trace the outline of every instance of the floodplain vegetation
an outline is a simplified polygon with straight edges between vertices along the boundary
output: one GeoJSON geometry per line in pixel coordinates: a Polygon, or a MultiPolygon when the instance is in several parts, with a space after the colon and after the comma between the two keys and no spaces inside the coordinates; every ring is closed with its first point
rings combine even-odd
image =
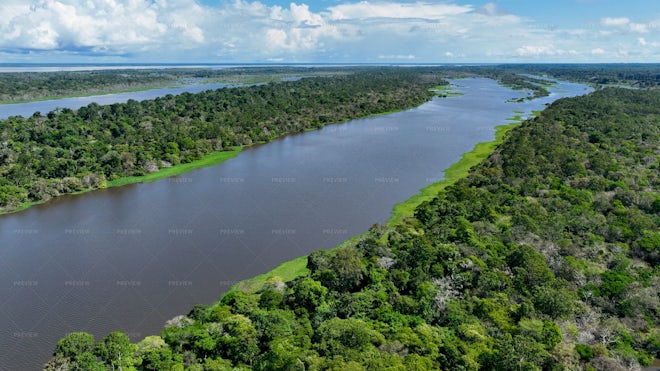
{"type": "MultiPolygon", "coordinates": [[[[169,320],[160,335],[149,336],[134,344],[120,331],[97,340],[85,332],[70,333],[56,344],[53,358],[44,366],[48,370],[475,370],[628,370],[651,364],[660,349],[659,309],[660,205],[660,91],[607,88],[582,97],[559,99],[533,119],[510,131],[493,153],[467,175],[416,208],[413,216],[389,226],[375,225],[359,238],[339,248],[310,254],[303,274],[288,282],[274,275],[256,292],[231,291],[214,304],[194,306],[189,313],[169,320]]],[[[214,115],[184,115],[190,101],[171,97],[147,103],[157,112],[175,112],[182,120],[169,152],[166,142],[160,144],[157,160],[175,162],[191,155],[198,146],[176,141],[189,135],[187,122],[209,122],[214,115]]],[[[270,119],[276,129],[265,131],[258,120],[240,120],[246,126],[221,126],[232,133],[217,148],[264,140],[281,131],[303,128],[292,119],[270,119]]],[[[393,110],[416,102],[373,98],[364,88],[379,80],[372,74],[357,87],[359,99],[346,92],[345,99],[387,104],[393,110]]],[[[325,80],[310,79],[301,85],[268,85],[289,98],[305,86],[318,93],[325,80]]],[[[384,87],[393,83],[398,98],[426,73],[401,85],[391,82],[374,91],[391,91],[384,87]]],[[[135,127],[156,129],[155,123],[171,122],[151,113],[135,127]]],[[[129,125],[115,124],[123,145],[131,146],[129,125]]],[[[112,114],[113,108],[82,110],[97,120],[112,114]]],[[[101,163],[122,169],[122,151],[116,150],[115,161],[101,163]]],[[[261,100],[259,93],[243,96],[242,104],[261,100]]],[[[73,119],[77,114],[65,113],[50,120],[73,119]]],[[[256,89],[271,101],[280,104],[267,90],[256,89]]],[[[319,112],[304,105],[289,110],[319,112]]],[[[36,129],[44,118],[33,118],[30,124],[36,129]]],[[[315,126],[326,122],[315,113],[315,126]]],[[[215,98],[209,102],[231,109],[215,98]]],[[[127,164],[140,164],[143,154],[127,164]]],[[[328,120],[344,119],[327,112],[328,120]]],[[[136,103],[118,107],[129,111],[136,103]]],[[[109,139],[114,127],[106,128],[109,139]]]]}
{"type": "Polygon", "coordinates": [[[87,71],[17,72],[0,73],[0,104],[14,103],[70,97],[137,91],[164,87],[206,83],[245,84],[263,83],[314,76],[331,76],[350,73],[336,68],[270,67],[241,67],[225,68],[212,66],[196,68],[185,66],[166,66],[162,68],[143,67],[136,69],[111,68],[87,71]]]}
{"type": "Polygon", "coordinates": [[[176,83],[174,77],[157,71],[151,72],[136,70],[103,70],[99,71],[71,71],[49,72],[12,72],[0,73],[0,103],[15,103],[49,99],[71,96],[80,96],[125,91],[131,91],[163,86],[176,83]]]}

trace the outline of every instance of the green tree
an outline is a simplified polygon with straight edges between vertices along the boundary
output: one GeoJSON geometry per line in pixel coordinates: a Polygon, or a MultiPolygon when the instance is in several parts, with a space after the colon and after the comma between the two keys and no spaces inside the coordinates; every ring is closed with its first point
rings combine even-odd
{"type": "Polygon", "coordinates": [[[359,354],[374,346],[380,345],[384,340],[383,336],[379,333],[375,331],[365,322],[361,320],[351,318],[347,319],[332,318],[320,325],[316,333],[318,340],[318,348],[321,353],[328,357],[339,355],[353,359],[359,358],[359,354]]]}
{"type": "Polygon", "coordinates": [[[274,309],[279,308],[283,301],[283,295],[278,291],[273,289],[269,289],[262,292],[259,299],[259,307],[266,309],[274,309]]]}
{"type": "Polygon", "coordinates": [[[242,315],[232,315],[221,323],[222,331],[217,341],[218,347],[221,351],[221,355],[225,358],[232,360],[236,364],[240,364],[251,365],[259,352],[258,343],[257,332],[250,319],[242,315]]]}
{"type": "Polygon", "coordinates": [[[340,248],[336,250],[331,262],[331,268],[336,274],[336,281],[331,284],[339,291],[353,291],[359,287],[363,278],[365,271],[365,267],[361,259],[362,257],[362,253],[354,248],[340,248]]]}
{"type": "Polygon", "coordinates": [[[325,299],[328,289],[319,282],[311,278],[304,278],[294,284],[291,288],[291,293],[287,300],[288,304],[292,307],[296,308],[300,307],[305,309],[310,312],[314,311],[315,308],[325,303],[325,299]]]}
{"type": "Polygon", "coordinates": [[[173,370],[179,369],[183,371],[183,362],[181,356],[172,352],[170,348],[160,336],[149,336],[137,343],[136,358],[140,360],[139,367],[140,370],[150,371],[173,370]]]}
{"type": "Polygon", "coordinates": [[[69,368],[72,370],[104,370],[103,364],[97,362],[97,358],[94,352],[95,343],[93,335],[85,332],[72,332],[62,339],[58,341],[54,355],[56,357],[65,358],[70,360],[69,368]]]}
{"type": "Polygon", "coordinates": [[[98,355],[105,364],[110,366],[113,371],[116,370],[124,371],[135,370],[134,366],[137,363],[135,357],[136,345],[132,344],[124,332],[116,331],[111,333],[103,339],[96,345],[95,354],[98,355]]]}
{"type": "Polygon", "coordinates": [[[554,279],[554,275],[545,262],[544,256],[529,245],[520,245],[508,256],[507,260],[510,267],[514,269],[516,283],[519,289],[526,290],[534,286],[546,283],[554,279]]]}

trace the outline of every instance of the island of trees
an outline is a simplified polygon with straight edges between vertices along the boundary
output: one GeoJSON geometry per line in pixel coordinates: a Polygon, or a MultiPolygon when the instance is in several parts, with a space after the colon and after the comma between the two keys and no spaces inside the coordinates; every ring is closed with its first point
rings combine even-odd
{"type": "Polygon", "coordinates": [[[273,67],[193,68],[182,66],[165,66],[161,68],[112,69],[42,72],[12,72],[0,73],[0,103],[13,103],[66,97],[113,93],[196,83],[212,83],[245,84],[281,81],[282,79],[315,76],[332,76],[351,73],[342,69],[333,68],[273,67]]]}
{"type": "Polygon", "coordinates": [[[151,173],[177,164],[194,162],[212,153],[264,142],[283,135],[319,128],[326,124],[418,106],[432,97],[431,87],[447,83],[439,74],[429,69],[392,69],[382,68],[344,71],[331,77],[311,77],[298,80],[222,89],[194,94],[171,95],[141,102],[131,100],[126,103],[103,106],[94,103],[74,111],[66,108],[46,113],[35,112],[31,117],[14,116],[0,122],[0,211],[12,211],[26,204],[45,201],[58,195],[105,187],[108,181],[151,173]]]}
{"type": "MultiPolygon", "coordinates": [[[[536,117],[511,131],[501,146],[466,176],[418,207],[413,217],[390,226],[376,225],[354,243],[337,249],[313,252],[307,259],[308,273],[288,282],[274,276],[257,292],[232,291],[212,305],[197,305],[187,314],[170,319],[160,335],[149,336],[135,344],[119,331],[97,341],[87,332],[71,333],[59,341],[46,370],[248,370],[574,370],[628,370],[652,363],[660,348],[659,314],[660,202],[660,92],[609,88],[581,97],[558,100],[536,117]]],[[[222,148],[265,140],[278,133],[306,128],[300,122],[260,116],[270,111],[256,103],[253,118],[236,120],[244,125],[217,126],[230,139],[206,143],[209,138],[190,128],[217,120],[212,113],[185,115],[192,102],[184,98],[169,97],[144,104],[150,111],[140,111],[137,103],[61,113],[50,118],[12,119],[32,128],[21,135],[66,133],[66,127],[56,130],[58,120],[77,122],[72,138],[87,140],[84,116],[97,121],[113,147],[98,146],[103,159],[96,171],[107,178],[138,167],[142,160],[176,162],[193,155],[199,147],[222,148]],[[132,129],[145,135],[164,124],[178,132],[161,142],[154,138],[140,144],[148,152],[131,157],[122,154],[135,143],[132,129]],[[131,115],[132,109],[149,114],[134,124],[118,120],[101,127],[105,117],[131,115]]],[[[439,82],[432,74],[414,74],[386,83],[377,74],[352,76],[356,92],[326,98],[338,105],[343,99],[362,102],[355,116],[371,112],[371,103],[395,109],[417,102],[404,92],[412,88],[425,100],[428,86],[439,82]],[[378,92],[392,92],[387,99],[373,96],[378,92]]],[[[317,108],[306,110],[298,93],[306,87],[318,97],[305,103],[325,102],[322,86],[334,83],[321,79],[308,79],[298,84],[280,84],[235,91],[243,103],[253,101],[286,105],[288,111],[308,114],[312,126],[345,118],[317,108]],[[277,91],[293,102],[279,103],[277,91]]],[[[230,113],[233,105],[215,96],[228,93],[221,91],[198,97],[196,104],[221,106],[230,113]]],[[[24,140],[46,140],[38,135],[24,140]]],[[[10,131],[21,131],[14,123],[10,131]]],[[[95,150],[95,142],[84,144],[95,150]]]]}
{"type": "Polygon", "coordinates": [[[174,76],[156,71],[151,72],[136,70],[99,70],[101,71],[41,72],[0,73],[0,103],[11,103],[75,95],[79,96],[140,89],[176,83],[174,76]]]}

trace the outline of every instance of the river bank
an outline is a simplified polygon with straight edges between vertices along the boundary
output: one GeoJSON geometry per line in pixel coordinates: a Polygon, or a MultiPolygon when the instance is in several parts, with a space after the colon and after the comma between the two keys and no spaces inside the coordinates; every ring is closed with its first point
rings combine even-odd
{"type": "MultiPolygon", "coordinates": [[[[77,192],[61,194],[60,196],[67,195],[77,195],[108,188],[117,187],[133,184],[146,183],[172,177],[179,176],[197,169],[218,165],[226,161],[235,157],[248,146],[235,146],[232,150],[218,151],[212,153],[192,162],[174,165],[169,167],[163,168],[151,173],[139,176],[124,177],[106,182],[97,188],[91,188],[83,190],[77,192]]],[[[57,197],[51,199],[35,202],[27,202],[14,209],[8,210],[4,210],[0,209],[0,215],[10,214],[23,211],[33,206],[47,203],[57,197]]],[[[360,118],[365,118],[383,116],[403,111],[414,107],[409,107],[401,110],[392,110],[380,113],[372,114],[360,118]]],[[[326,124],[318,127],[306,129],[305,132],[314,131],[329,125],[340,125],[350,120],[346,120],[341,122],[326,124]]],[[[295,135],[300,133],[288,133],[274,139],[285,137],[289,135],[295,135]]],[[[260,145],[268,142],[260,142],[252,145],[260,145]]]]}
{"type": "MultiPolygon", "coordinates": [[[[491,141],[478,143],[472,150],[463,154],[458,162],[445,169],[443,179],[433,183],[421,189],[418,194],[414,195],[404,202],[396,204],[393,208],[391,216],[385,224],[389,226],[393,226],[405,219],[413,216],[415,208],[424,202],[433,199],[439,191],[453,184],[460,179],[468,175],[472,167],[477,165],[484,160],[501,144],[508,133],[524,121],[518,115],[510,118],[511,124],[496,126],[495,138],[491,141]]],[[[249,279],[243,280],[231,287],[228,293],[237,290],[249,293],[254,293],[262,289],[266,283],[273,280],[290,281],[309,273],[307,267],[307,256],[302,256],[281,264],[272,270],[249,279]]],[[[364,233],[352,237],[334,247],[334,249],[352,245],[364,235],[364,233]]],[[[460,96],[460,93],[450,92],[448,96],[460,96]]],[[[534,115],[538,114],[537,110],[534,115]]]]}
{"type": "MultiPolygon", "coordinates": [[[[212,153],[198,160],[189,163],[179,164],[169,167],[163,168],[151,173],[140,176],[125,177],[105,182],[98,188],[91,188],[72,193],[61,194],[60,196],[67,195],[78,195],[94,191],[115,187],[119,187],[131,184],[146,183],[181,175],[197,169],[218,165],[236,156],[243,150],[244,146],[240,146],[228,151],[220,151],[212,153]]],[[[26,210],[30,207],[47,203],[56,198],[42,201],[25,203],[13,210],[4,210],[0,211],[0,215],[10,214],[26,210]]]]}

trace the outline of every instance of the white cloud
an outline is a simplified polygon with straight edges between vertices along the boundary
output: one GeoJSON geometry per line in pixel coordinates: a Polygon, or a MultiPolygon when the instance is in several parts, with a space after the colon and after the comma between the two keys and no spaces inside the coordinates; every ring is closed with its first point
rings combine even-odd
{"type": "Polygon", "coordinates": [[[266,35],[268,43],[267,47],[272,49],[283,48],[288,48],[287,41],[287,36],[286,32],[280,29],[271,29],[267,31],[266,35]]]}
{"type": "Polygon", "coordinates": [[[290,11],[291,13],[291,18],[297,26],[302,24],[312,26],[321,26],[325,23],[320,15],[310,12],[307,4],[298,5],[292,2],[290,11]]]}
{"type": "Polygon", "coordinates": [[[648,33],[650,29],[656,28],[656,22],[652,22],[648,24],[631,22],[629,18],[625,17],[613,18],[608,17],[601,19],[601,25],[608,27],[616,28],[622,31],[627,31],[641,33],[648,33]]]}
{"type": "Polygon", "coordinates": [[[491,2],[485,4],[477,9],[476,12],[482,14],[490,16],[503,16],[508,14],[508,12],[498,7],[497,4],[491,2]]]}
{"type": "Polygon", "coordinates": [[[642,37],[641,37],[637,39],[637,43],[642,47],[641,51],[644,52],[651,52],[656,48],[660,47],[660,42],[649,41],[642,37]]]}
{"type": "Polygon", "coordinates": [[[614,18],[606,17],[601,20],[601,24],[604,26],[613,27],[619,27],[626,26],[630,23],[630,19],[625,17],[614,18]]]}
{"type": "Polygon", "coordinates": [[[648,27],[646,24],[632,23],[630,25],[630,30],[634,32],[645,33],[649,32],[648,31],[648,27]]]}
{"type": "Polygon", "coordinates": [[[413,3],[379,2],[372,3],[367,1],[360,1],[362,2],[344,4],[327,8],[330,12],[330,19],[334,20],[357,19],[380,18],[399,19],[403,18],[434,19],[440,19],[467,13],[473,11],[472,7],[468,5],[464,6],[447,3],[436,4],[419,2],[413,3]]]}
{"type": "MultiPolygon", "coordinates": [[[[4,35],[0,37],[0,46],[21,49],[78,49],[83,48],[111,50],[115,52],[122,52],[130,45],[147,45],[155,42],[166,34],[168,26],[158,19],[160,10],[156,3],[141,1],[131,1],[107,0],[99,2],[71,0],[42,0],[32,4],[29,8],[18,13],[14,7],[13,17],[0,26],[0,30],[4,35]]],[[[199,37],[199,31],[193,28],[187,29],[185,24],[177,25],[176,20],[171,18],[171,30],[182,31],[189,36],[199,37]]],[[[173,32],[168,35],[176,44],[177,34],[173,32]]]]}
{"type": "Polygon", "coordinates": [[[407,54],[409,55],[379,55],[378,57],[379,59],[392,60],[406,60],[410,61],[415,59],[415,56],[411,54],[407,54]]]}
{"type": "Polygon", "coordinates": [[[426,0],[383,0],[342,2],[319,11],[312,10],[304,1],[296,0],[286,7],[248,0],[219,0],[216,6],[204,6],[197,0],[2,0],[0,7],[0,55],[55,57],[72,61],[95,58],[134,61],[206,61],[210,62],[295,61],[341,62],[350,61],[417,61],[421,62],[466,61],[537,61],[592,60],[596,57],[603,61],[637,57],[652,61],[660,58],[657,48],[657,31],[660,27],[660,20],[644,22],[628,17],[609,17],[592,20],[593,27],[566,29],[541,27],[532,19],[521,17],[498,7],[494,1],[478,7],[460,4],[455,0],[436,1],[426,0]]]}
{"type": "Polygon", "coordinates": [[[544,45],[526,45],[516,49],[517,55],[522,56],[531,56],[550,55],[554,55],[558,53],[555,48],[551,45],[546,46],[544,45]]]}

